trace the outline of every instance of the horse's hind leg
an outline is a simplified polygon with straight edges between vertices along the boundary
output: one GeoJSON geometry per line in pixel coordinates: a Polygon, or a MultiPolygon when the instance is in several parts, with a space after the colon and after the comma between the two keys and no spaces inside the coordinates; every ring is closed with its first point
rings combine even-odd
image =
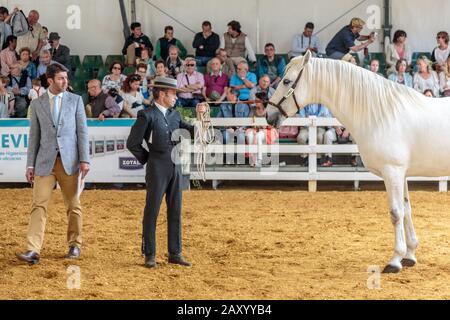
{"type": "Polygon", "coordinates": [[[395,243],[394,254],[388,265],[384,268],[383,273],[399,273],[402,269],[401,261],[405,257],[407,250],[407,246],[405,241],[404,218],[405,215],[404,211],[404,187],[405,175],[401,168],[389,166],[383,170],[383,176],[388,194],[390,211],[392,224],[393,224],[395,233],[395,243]]]}
{"type": "Polygon", "coordinates": [[[415,252],[418,245],[418,242],[413,224],[412,217],[412,213],[409,194],[407,182],[405,178],[404,189],[404,202],[405,216],[404,220],[407,250],[406,256],[404,258],[401,262],[404,267],[411,267],[415,265],[417,261],[416,259],[415,252]]]}

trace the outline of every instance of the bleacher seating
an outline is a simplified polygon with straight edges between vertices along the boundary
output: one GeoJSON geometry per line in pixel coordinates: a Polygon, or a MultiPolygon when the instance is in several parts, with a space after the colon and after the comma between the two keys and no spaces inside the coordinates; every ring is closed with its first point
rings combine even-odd
{"type": "Polygon", "coordinates": [[[106,58],[105,63],[105,67],[108,68],[109,68],[110,64],[114,62],[115,61],[119,61],[123,64],[125,61],[125,59],[123,55],[108,55],[106,58]]]}

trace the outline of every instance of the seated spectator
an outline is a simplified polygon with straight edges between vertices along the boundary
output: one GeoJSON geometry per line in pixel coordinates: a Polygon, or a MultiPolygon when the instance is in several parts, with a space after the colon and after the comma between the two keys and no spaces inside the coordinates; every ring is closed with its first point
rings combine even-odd
{"type": "Polygon", "coordinates": [[[123,109],[120,117],[127,118],[137,118],[137,114],[140,110],[144,109],[144,106],[150,106],[150,101],[144,98],[141,92],[140,93],[141,77],[136,74],[132,74],[127,77],[123,83],[122,92],[122,97],[124,100],[123,109]]]}
{"type": "Polygon", "coordinates": [[[103,91],[107,91],[113,88],[114,88],[118,91],[120,91],[126,78],[126,76],[122,74],[123,68],[123,64],[119,61],[115,61],[113,62],[112,62],[109,68],[110,74],[105,76],[102,81],[102,89],[103,91]]]}
{"type": "Polygon", "coordinates": [[[12,115],[14,114],[15,97],[13,93],[7,89],[9,82],[9,77],[4,76],[0,76],[0,118],[8,118],[12,115]]]}
{"type": "Polygon", "coordinates": [[[165,63],[163,60],[159,60],[155,62],[155,76],[151,78],[153,78],[153,79],[158,76],[163,77],[168,77],[168,71],[166,67],[165,63]]]}
{"type": "MultiPolygon", "coordinates": [[[[331,112],[324,105],[320,104],[310,104],[305,107],[299,111],[298,116],[301,118],[307,118],[311,116],[319,117],[324,118],[333,118],[331,112]]],[[[317,127],[317,144],[332,145],[334,141],[336,141],[336,136],[335,129],[331,127],[317,127]]],[[[308,143],[309,133],[309,129],[306,127],[301,127],[297,139],[298,144],[302,145],[306,145],[308,143]]],[[[333,165],[332,158],[332,154],[328,152],[324,157],[322,161],[322,166],[329,167],[333,165]]],[[[303,165],[307,167],[308,161],[308,155],[306,154],[301,155],[303,165]]]]}
{"type": "Polygon", "coordinates": [[[443,91],[443,96],[448,97],[450,97],[450,57],[448,57],[444,66],[443,71],[439,74],[440,80],[440,89],[442,93],[443,91]]]}
{"type": "MultiPolygon", "coordinates": [[[[222,103],[219,107],[219,112],[217,115],[218,118],[244,118],[250,116],[250,110],[246,104],[240,104],[238,100],[238,92],[228,88],[226,91],[226,103],[222,103]]],[[[245,127],[231,127],[222,130],[224,144],[233,144],[236,137],[237,140],[237,144],[245,144],[245,127]]],[[[229,164],[233,163],[233,160],[227,155],[226,159],[226,163],[229,164]]]]}
{"type": "Polygon", "coordinates": [[[221,71],[221,64],[219,58],[212,58],[211,61],[211,72],[204,75],[204,83],[205,83],[202,94],[206,102],[213,102],[220,103],[224,100],[226,96],[226,92],[229,84],[229,80],[228,76],[221,71]]]}
{"type": "Polygon", "coordinates": [[[141,79],[140,91],[142,94],[144,98],[148,100],[150,95],[148,88],[147,68],[149,66],[148,65],[144,63],[141,63],[137,65],[136,70],[136,74],[140,75],[141,79]]]}
{"type": "Polygon", "coordinates": [[[49,36],[49,32],[47,27],[44,26],[42,27],[43,31],[43,38],[42,42],[43,46],[42,45],[41,52],[42,50],[46,50],[50,51],[51,47],[51,45],[48,38],[49,36]]]}
{"type": "Polygon", "coordinates": [[[428,89],[424,91],[423,94],[428,97],[433,98],[435,98],[435,96],[432,90],[430,89],[428,89]]]}
{"type": "MultiPolygon", "coordinates": [[[[264,74],[259,78],[258,85],[251,89],[249,96],[249,100],[252,101],[256,100],[256,97],[258,93],[264,92],[269,100],[275,92],[274,88],[270,86],[270,79],[268,75],[264,74]]],[[[252,103],[252,107],[256,106],[252,103]]]]}
{"type": "Polygon", "coordinates": [[[187,55],[187,51],[183,45],[178,39],[174,38],[174,30],[172,26],[166,26],[164,30],[164,36],[158,39],[156,46],[155,54],[157,60],[161,59],[165,61],[168,59],[170,53],[169,51],[170,47],[174,46],[178,48],[179,54],[180,59],[184,59],[187,55]]]}
{"type": "Polygon", "coordinates": [[[40,54],[40,63],[38,67],[37,68],[37,77],[40,78],[42,85],[44,88],[48,88],[48,84],[46,76],[47,67],[51,64],[56,63],[56,62],[51,59],[51,55],[49,51],[45,50],[42,50],[40,54]]]}
{"type": "Polygon", "coordinates": [[[448,57],[449,57],[450,53],[450,49],[449,42],[450,38],[448,33],[444,31],[442,31],[437,34],[437,40],[438,46],[434,49],[432,53],[431,60],[433,64],[433,69],[439,73],[443,71],[448,57]]]}
{"type": "Polygon", "coordinates": [[[267,43],[265,46],[265,53],[264,57],[257,62],[256,74],[259,79],[263,75],[268,75],[270,79],[270,87],[276,88],[281,80],[284,74],[285,66],[286,68],[286,63],[283,57],[275,55],[275,46],[271,43],[267,43]]]}
{"type": "Polygon", "coordinates": [[[147,77],[153,77],[156,75],[155,64],[152,58],[152,53],[149,48],[142,48],[141,55],[136,61],[136,66],[137,66],[142,63],[147,65],[147,77]]]}
{"type": "Polygon", "coordinates": [[[239,90],[239,100],[244,101],[249,100],[250,90],[254,88],[257,82],[256,74],[249,72],[249,67],[247,63],[243,61],[238,64],[237,69],[237,74],[233,75],[230,81],[230,87],[234,90],[239,90]]]}
{"type": "Polygon", "coordinates": [[[319,46],[320,48],[319,40],[317,36],[313,35],[314,27],[315,27],[312,22],[308,22],[305,26],[303,33],[295,35],[293,39],[292,46],[291,56],[296,57],[305,54],[309,49],[312,53],[315,57],[319,52],[319,46]]]}
{"type": "Polygon", "coordinates": [[[379,72],[380,63],[378,59],[373,58],[373,59],[370,60],[369,65],[369,69],[370,71],[379,75],[383,77],[385,76],[379,72]]]}
{"type": "Polygon", "coordinates": [[[33,79],[37,78],[37,72],[36,65],[32,62],[30,60],[31,56],[31,52],[30,49],[25,47],[20,50],[20,59],[18,62],[22,70],[26,70],[27,71],[30,78],[33,79]]]}
{"type": "Polygon", "coordinates": [[[32,101],[39,98],[41,96],[46,92],[46,89],[42,87],[40,79],[37,78],[32,80],[32,87],[28,95],[29,100],[32,101]]]}
{"type": "Polygon", "coordinates": [[[233,61],[236,66],[242,61],[248,59],[251,63],[255,63],[257,59],[251,44],[249,40],[247,35],[241,31],[241,24],[237,21],[234,20],[228,23],[228,31],[222,36],[221,40],[220,47],[225,49],[228,55],[233,61]]]}
{"type": "Polygon", "coordinates": [[[126,40],[122,52],[123,55],[126,55],[126,66],[135,66],[136,58],[141,56],[141,50],[144,48],[148,48],[153,52],[153,46],[148,36],[147,36],[142,33],[141,24],[138,22],[133,22],[130,27],[132,33],[126,40]]]}
{"type": "Polygon", "coordinates": [[[405,85],[411,88],[413,87],[413,81],[412,76],[408,73],[406,71],[408,67],[408,64],[406,59],[400,59],[396,61],[395,72],[390,74],[388,78],[396,83],[405,85]]]}
{"type": "Polygon", "coordinates": [[[45,37],[44,30],[40,23],[38,22],[40,17],[39,12],[35,10],[30,10],[27,20],[29,25],[29,31],[22,35],[17,37],[17,44],[16,51],[19,52],[24,47],[30,48],[32,58],[31,59],[34,63],[39,59],[41,50],[43,46],[43,41],[45,37]]]}
{"type": "Polygon", "coordinates": [[[184,71],[184,62],[179,56],[179,51],[178,47],[172,45],[169,49],[169,55],[167,59],[166,60],[166,66],[168,70],[168,76],[174,79],[176,79],[178,75],[179,74],[184,71]]]}
{"type": "Polygon", "coordinates": [[[209,61],[216,55],[216,51],[220,45],[220,40],[219,35],[212,31],[211,23],[208,21],[204,21],[202,24],[202,32],[197,33],[194,38],[192,46],[196,49],[195,56],[198,66],[206,66],[209,61]]]}
{"type": "Polygon", "coordinates": [[[88,103],[86,106],[86,114],[88,118],[96,118],[102,121],[106,118],[115,118],[119,116],[121,110],[114,97],[105,92],[101,88],[101,82],[97,79],[93,79],[88,82],[88,103]]]}
{"type": "Polygon", "coordinates": [[[51,46],[50,52],[52,57],[52,60],[57,62],[63,65],[69,70],[71,70],[70,51],[70,50],[67,46],[60,44],[60,37],[58,33],[54,32],[52,32],[49,36],[49,43],[51,46]]]}
{"type": "Polygon", "coordinates": [[[413,83],[414,89],[422,93],[427,89],[432,89],[434,96],[439,96],[439,92],[440,88],[439,83],[439,79],[436,71],[432,70],[431,63],[427,57],[423,56],[417,59],[418,72],[414,74],[413,79],[413,83]]]}
{"type": "Polygon", "coordinates": [[[6,40],[8,36],[12,35],[12,30],[10,24],[10,19],[12,15],[12,13],[10,16],[8,9],[5,7],[1,6],[0,9],[0,50],[2,50],[4,46],[8,46],[6,40]]]}
{"type": "MultiPolygon", "coordinates": [[[[261,118],[266,118],[268,124],[267,126],[259,127],[247,128],[245,132],[247,144],[252,145],[257,145],[260,147],[265,144],[269,145],[276,144],[278,137],[278,130],[280,127],[282,119],[281,116],[276,119],[272,119],[268,118],[265,105],[263,101],[267,101],[269,96],[264,92],[259,92],[256,97],[257,101],[254,108],[250,114],[250,117],[261,118]]],[[[258,148],[258,154],[249,153],[250,163],[251,166],[261,167],[263,163],[263,156],[261,148],[258,148]]]]}
{"type": "Polygon", "coordinates": [[[375,34],[373,31],[369,36],[364,36],[360,35],[365,23],[362,19],[358,18],[352,18],[350,25],[344,26],[332,39],[329,43],[326,49],[326,53],[328,57],[332,59],[341,60],[346,54],[351,53],[356,53],[367,47],[375,41],[375,34]],[[355,40],[362,41],[367,41],[359,45],[355,45],[355,40]]]}
{"type": "Polygon", "coordinates": [[[202,74],[196,71],[196,61],[194,57],[189,57],[185,59],[185,72],[179,73],[177,77],[177,86],[184,91],[178,94],[178,105],[184,107],[188,107],[195,108],[203,99],[202,92],[204,85],[204,78],[202,74]]]}
{"type": "Polygon", "coordinates": [[[402,59],[406,60],[408,66],[410,66],[412,61],[412,52],[407,42],[407,33],[402,30],[397,30],[394,34],[392,43],[387,46],[386,55],[386,60],[387,74],[395,73],[396,65],[398,60],[402,59]]]}
{"type": "MultiPolygon", "coordinates": [[[[235,67],[233,61],[229,58],[225,49],[219,48],[216,53],[216,58],[220,59],[221,65],[221,71],[225,74],[226,74],[229,79],[235,74],[235,67]]],[[[210,60],[207,64],[207,71],[209,74],[212,70],[211,66],[211,62],[210,60]]]]}
{"type": "Polygon", "coordinates": [[[9,88],[14,94],[15,98],[14,117],[19,118],[26,118],[27,116],[28,103],[27,98],[32,86],[31,84],[31,80],[26,72],[22,72],[18,63],[11,66],[11,72],[9,76],[9,88]]]}
{"type": "Polygon", "coordinates": [[[0,52],[1,70],[1,75],[6,76],[10,75],[10,70],[11,66],[17,63],[16,49],[17,41],[17,37],[11,35],[7,37],[6,41],[7,47],[0,52]]]}
{"type": "MultiPolygon", "coordinates": [[[[355,143],[353,138],[348,130],[344,127],[340,126],[341,127],[335,127],[336,139],[336,140],[338,144],[342,144],[355,143]]],[[[356,155],[352,155],[350,162],[351,167],[355,167],[359,164],[357,158],[360,157],[356,155]]]]}

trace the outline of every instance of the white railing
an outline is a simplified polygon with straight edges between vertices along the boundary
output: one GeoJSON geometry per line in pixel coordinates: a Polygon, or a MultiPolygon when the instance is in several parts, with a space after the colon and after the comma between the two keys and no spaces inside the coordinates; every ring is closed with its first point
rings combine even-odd
{"type": "MultiPolygon", "coordinates": [[[[215,189],[222,180],[249,180],[260,181],[264,180],[281,181],[308,181],[308,191],[317,192],[317,181],[354,181],[355,189],[359,188],[359,181],[381,181],[381,178],[371,173],[362,167],[348,167],[336,166],[329,168],[318,168],[317,164],[318,154],[332,153],[337,154],[359,154],[357,145],[349,144],[317,145],[317,127],[340,126],[338,119],[309,117],[311,118],[290,118],[283,121],[283,126],[291,126],[308,127],[309,132],[308,145],[288,144],[266,145],[261,146],[253,145],[209,145],[207,151],[208,155],[219,154],[243,154],[247,152],[256,153],[260,150],[265,153],[284,155],[305,154],[309,155],[308,167],[296,166],[290,166],[286,169],[279,166],[265,166],[261,168],[255,168],[248,166],[225,167],[220,164],[207,166],[206,180],[211,180],[215,189]]],[[[268,124],[264,118],[214,118],[210,120],[215,128],[247,126],[263,126],[268,124]]],[[[196,165],[191,163],[192,155],[200,152],[200,148],[190,145],[188,140],[182,148],[183,152],[184,172],[190,174],[192,180],[199,180],[200,176],[196,169],[196,165]]],[[[424,177],[415,177],[407,180],[411,181],[434,181],[439,183],[439,192],[447,192],[449,177],[428,178],[424,177]]]]}

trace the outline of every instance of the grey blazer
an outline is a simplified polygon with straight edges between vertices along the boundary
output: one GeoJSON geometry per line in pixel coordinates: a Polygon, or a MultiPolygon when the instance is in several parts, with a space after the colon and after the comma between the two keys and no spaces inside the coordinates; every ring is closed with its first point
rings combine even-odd
{"type": "Polygon", "coordinates": [[[80,162],[89,162],[89,150],[88,131],[84,106],[81,96],[66,92],[63,95],[59,118],[58,130],[53,122],[50,106],[49,95],[46,93],[37,99],[33,100],[30,106],[31,110],[31,115],[28,150],[27,155],[27,167],[34,167],[36,176],[50,176],[58,153],[59,151],[63,166],[66,174],[71,175],[76,174],[79,170],[79,166],[80,162]]]}

